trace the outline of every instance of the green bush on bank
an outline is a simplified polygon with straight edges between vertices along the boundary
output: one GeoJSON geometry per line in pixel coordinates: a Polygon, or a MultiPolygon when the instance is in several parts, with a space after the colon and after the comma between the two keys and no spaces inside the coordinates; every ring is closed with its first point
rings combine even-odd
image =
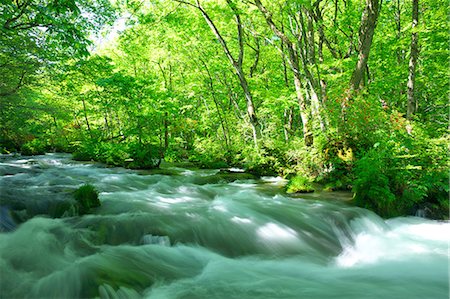
{"type": "Polygon", "coordinates": [[[295,176],[289,181],[286,187],[286,191],[289,193],[306,193],[313,192],[315,191],[312,180],[306,177],[302,176],[295,176]]]}
{"type": "Polygon", "coordinates": [[[73,153],[73,159],[80,161],[95,161],[104,163],[113,166],[141,169],[157,167],[160,161],[160,148],[149,144],[129,143],[123,143],[101,142],[96,143],[92,142],[85,142],[78,145],[73,153]]]}
{"type": "Polygon", "coordinates": [[[20,151],[22,155],[40,155],[45,154],[48,150],[48,148],[47,143],[39,139],[34,139],[25,143],[21,146],[20,151]]]}
{"type": "Polygon", "coordinates": [[[428,217],[435,218],[448,218],[448,200],[449,190],[448,161],[446,147],[446,138],[436,139],[429,138],[420,127],[416,126],[411,134],[402,134],[402,132],[393,132],[388,139],[377,143],[370,149],[364,152],[357,161],[353,171],[355,179],[353,187],[355,204],[370,209],[385,217],[390,217],[410,214],[419,209],[428,209],[428,217]]]}

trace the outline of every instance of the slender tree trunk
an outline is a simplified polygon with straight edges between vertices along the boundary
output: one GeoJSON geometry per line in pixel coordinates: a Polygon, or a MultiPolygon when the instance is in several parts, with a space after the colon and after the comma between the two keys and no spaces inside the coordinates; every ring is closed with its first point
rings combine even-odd
{"type": "Polygon", "coordinates": [[[364,75],[367,70],[367,65],[374,34],[380,9],[380,0],[366,0],[366,5],[362,14],[358,40],[358,59],[350,80],[350,84],[347,95],[345,97],[342,103],[342,113],[343,123],[346,124],[347,114],[347,108],[355,94],[359,92],[364,81],[364,75]]]}
{"type": "Polygon", "coordinates": [[[417,100],[415,96],[415,87],[416,67],[419,53],[418,44],[418,34],[416,31],[418,24],[418,7],[419,5],[418,0],[412,0],[413,7],[412,8],[412,28],[411,45],[409,67],[409,73],[407,85],[407,97],[408,101],[407,106],[407,118],[411,119],[412,115],[415,113],[417,105],[417,100]]]}
{"type": "Polygon", "coordinates": [[[321,131],[325,132],[326,129],[324,117],[322,114],[323,110],[322,103],[322,96],[320,84],[319,85],[320,77],[319,68],[317,64],[315,46],[315,35],[314,24],[313,11],[310,9],[305,9],[306,19],[307,17],[307,23],[305,27],[302,23],[303,28],[302,32],[306,32],[305,37],[306,46],[307,50],[305,59],[304,60],[304,69],[308,83],[311,105],[312,119],[318,121],[321,131]]]}
{"type": "Polygon", "coordinates": [[[259,62],[260,56],[260,41],[259,37],[253,35],[255,43],[255,47],[250,47],[254,50],[255,54],[254,62],[250,68],[249,73],[249,78],[252,78],[257,68],[259,62]]]}
{"type": "MultiPolygon", "coordinates": [[[[281,58],[282,60],[283,70],[283,74],[284,82],[286,87],[289,88],[289,82],[287,70],[287,66],[285,54],[285,46],[283,40],[280,39],[281,58]]],[[[281,25],[281,31],[284,35],[285,34],[283,22],[281,25]]],[[[281,18],[283,18],[283,14],[281,14],[281,18]]],[[[282,7],[280,10],[282,11],[282,7]]]]}
{"type": "Polygon", "coordinates": [[[108,116],[106,111],[104,111],[104,119],[106,134],[106,138],[108,138],[112,135],[110,135],[110,130],[108,120],[108,116]]]}
{"type": "Polygon", "coordinates": [[[306,146],[312,146],[313,144],[313,136],[311,128],[310,118],[308,112],[306,102],[303,93],[303,89],[300,78],[299,74],[294,74],[294,83],[296,91],[297,97],[298,102],[300,110],[300,116],[302,121],[304,141],[306,146]]]}
{"type": "Polygon", "coordinates": [[[169,132],[168,128],[169,124],[168,117],[168,112],[165,112],[164,115],[163,125],[164,127],[164,154],[168,148],[169,144],[169,132]]]}
{"type": "Polygon", "coordinates": [[[227,4],[232,10],[235,16],[238,34],[239,50],[238,59],[235,59],[230,50],[226,42],[210,17],[201,5],[199,0],[196,0],[196,5],[185,1],[175,0],[175,1],[189,5],[198,9],[201,13],[204,19],[214,34],[221,45],[225,54],[233,68],[235,72],[245,96],[247,107],[247,114],[249,118],[249,122],[252,128],[253,141],[256,148],[258,147],[258,140],[260,133],[259,125],[251,92],[245,75],[242,67],[244,54],[243,31],[240,16],[235,4],[231,0],[227,0],[227,4]]]}
{"type": "MultiPolygon", "coordinates": [[[[397,33],[396,36],[397,40],[400,40],[402,36],[401,19],[401,9],[400,0],[397,0],[396,7],[395,15],[396,29],[397,33]]],[[[403,54],[403,50],[400,48],[398,48],[396,52],[397,56],[397,63],[400,64],[401,64],[404,58],[403,54]]]]}
{"type": "Polygon", "coordinates": [[[84,114],[85,122],[87,126],[90,137],[93,138],[93,137],[90,125],[87,114],[87,110],[86,105],[84,98],[82,98],[83,110],[84,114]]]}
{"type": "Polygon", "coordinates": [[[223,74],[223,79],[222,81],[220,77],[217,78],[227,87],[229,102],[229,106],[232,107],[235,114],[236,118],[241,119],[245,119],[245,113],[242,112],[236,100],[236,97],[233,91],[231,84],[228,82],[226,74],[223,71],[222,76],[223,74]]]}
{"type": "Polygon", "coordinates": [[[113,114],[115,114],[118,127],[119,131],[119,136],[122,136],[122,140],[125,140],[126,138],[123,132],[123,130],[122,123],[120,119],[119,114],[117,111],[113,111],[116,112],[113,114]]]}
{"type": "Polygon", "coordinates": [[[225,144],[227,149],[229,148],[228,133],[228,129],[224,120],[224,116],[223,118],[220,110],[220,106],[216,97],[216,94],[213,82],[213,79],[208,67],[204,60],[200,59],[208,76],[208,84],[211,91],[211,94],[216,107],[218,117],[222,128],[225,144]]]}
{"type": "Polygon", "coordinates": [[[288,143],[290,138],[290,135],[292,131],[293,123],[293,109],[291,108],[289,109],[284,109],[284,115],[283,113],[284,118],[284,122],[283,131],[284,132],[285,142],[288,143]]]}
{"type": "Polygon", "coordinates": [[[304,141],[306,146],[313,146],[313,136],[312,132],[309,112],[307,108],[307,103],[304,97],[303,92],[303,88],[301,80],[299,60],[298,51],[296,43],[290,40],[275,24],[272,19],[272,15],[261,2],[260,0],[255,0],[255,4],[260,12],[261,12],[271,30],[278,36],[286,47],[288,52],[289,62],[291,68],[293,73],[294,79],[294,83],[298,102],[300,110],[300,116],[302,121],[303,129],[303,133],[304,141]]]}

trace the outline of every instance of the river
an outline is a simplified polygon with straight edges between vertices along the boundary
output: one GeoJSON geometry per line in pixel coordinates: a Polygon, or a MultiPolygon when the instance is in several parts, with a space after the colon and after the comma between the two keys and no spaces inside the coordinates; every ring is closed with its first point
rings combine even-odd
{"type": "Polygon", "coordinates": [[[352,206],[340,200],[314,198],[285,195],[279,178],[244,179],[231,182],[222,180],[215,170],[192,170],[172,167],[167,170],[171,175],[148,171],[136,171],[119,168],[108,168],[96,163],[73,162],[68,154],[48,154],[43,156],[29,157],[2,156],[0,160],[1,179],[0,184],[2,228],[0,235],[0,298],[212,298],[346,298],[420,298],[449,299],[449,257],[450,223],[414,217],[406,217],[384,220],[370,211],[352,206]],[[94,184],[100,192],[101,206],[87,216],[52,218],[44,215],[54,202],[70,200],[71,192],[84,183],[94,184]],[[19,224],[19,217],[29,220],[19,224]]]}

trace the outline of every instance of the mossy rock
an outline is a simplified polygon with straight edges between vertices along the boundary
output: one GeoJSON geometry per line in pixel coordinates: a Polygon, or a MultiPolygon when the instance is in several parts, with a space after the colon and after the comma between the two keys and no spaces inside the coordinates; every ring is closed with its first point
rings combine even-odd
{"type": "Polygon", "coordinates": [[[82,215],[88,213],[92,208],[99,207],[101,204],[98,196],[99,194],[95,187],[94,186],[89,184],[85,184],[77,189],[74,193],[74,198],[77,202],[79,211],[79,214],[82,215]]]}
{"type": "Polygon", "coordinates": [[[250,173],[242,172],[231,172],[221,171],[214,175],[201,177],[197,177],[194,182],[194,183],[199,185],[212,184],[231,183],[240,180],[247,180],[256,179],[259,177],[250,173]]]}
{"type": "Polygon", "coordinates": [[[197,163],[198,167],[202,169],[216,169],[225,168],[229,166],[226,161],[222,161],[218,160],[220,161],[202,161],[197,163]]]}
{"type": "Polygon", "coordinates": [[[142,170],[143,169],[136,171],[140,174],[145,175],[162,175],[173,176],[177,176],[181,175],[181,171],[177,169],[156,168],[155,168],[154,169],[150,169],[142,170]]]}

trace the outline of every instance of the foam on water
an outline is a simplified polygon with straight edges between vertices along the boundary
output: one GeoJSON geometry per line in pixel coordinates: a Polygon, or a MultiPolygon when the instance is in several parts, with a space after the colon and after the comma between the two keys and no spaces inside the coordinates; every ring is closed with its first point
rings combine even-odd
{"type": "Polygon", "coordinates": [[[353,244],[347,245],[341,255],[336,258],[337,265],[344,267],[350,267],[367,264],[374,264],[383,261],[390,261],[413,260],[417,257],[429,255],[438,256],[449,259],[450,253],[447,246],[450,244],[450,223],[446,222],[434,222],[421,219],[395,219],[388,222],[390,229],[385,231],[377,228],[357,234],[353,244]]]}
{"type": "Polygon", "coordinates": [[[384,220],[369,211],[338,202],[287,197],[277,186],[280,179],[244,180],[229,184],[204,181],[204,177],[213,176],[217,171],[178,170],[185,174],[174,176],[143,174],[139,172],[71,161],[68,156],[48,155],[29,158],[2,157],[0,162],[2,197],[1,220],[10,232],[0,233],[0,298],[240,298],[448,298],[448,272],[450,224],[411,217],[384,220]],[[59,219],[37,216],[21,224],[15,222],[12,212],[45,211],[45,202],[59,200],[85,182],[93,183],[100,191],[101,206],[91,215],[59,219]]]}

